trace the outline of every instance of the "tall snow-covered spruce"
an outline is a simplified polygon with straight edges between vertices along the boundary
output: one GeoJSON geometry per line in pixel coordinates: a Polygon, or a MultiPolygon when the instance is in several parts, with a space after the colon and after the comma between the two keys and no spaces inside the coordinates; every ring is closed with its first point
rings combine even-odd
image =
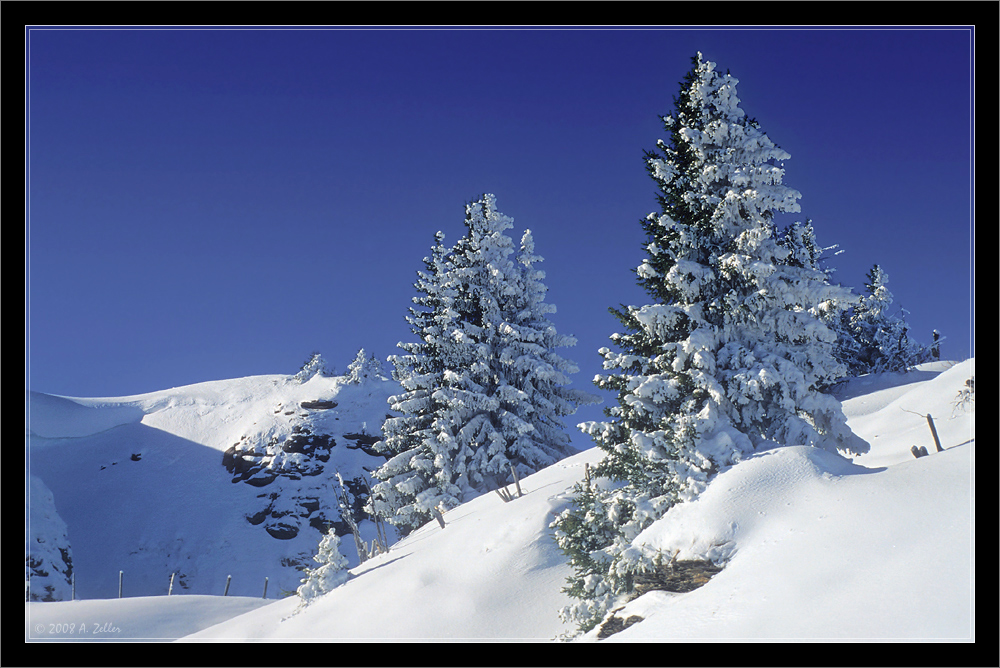
{"type": "Polygon", "coordinates": [[[839,403],[820,390],[845,375],[847,369],[834,358],[835,335],[818,318],[824,306],[854,299],[848,290],[832,285],[814,263],[796,261],[777,231],[774,214],[798,212],[800,193],[784,185],[782,162],[788,158],[741,109],[734,79],[697,54],[675,100],[675,113],[662,119],[671,138],[645,154],[647,169],[657,185],[660,210],[642,221],[647,255],[635,272],[653,302],[612,310],[626,331],[611,336],[618,350],[602,349],[605,373],[594,378],[598,387],[618,392],[618,404],[605,410],[609,420],[580,425],[606,453],[589,480],[576,486],[574,503],[553,522],[557,542],[570,559],[575,573],[565,591],[580,601],[560,612],[583,631],[593,628],[613,606],[632,595],[634,574],[653,570],[661,558],[633,542],[637,535],[674,505],[695,498],[718,471],[757,451],[781,444],[808,445],[851,454],[866,452],[869,445],[851,433],[839,403]]]}
{"type": "Polygon", "coordinates": [[[580,404],[598,401],[592,394],[567,387],[577,367],[555,351],[575,344],[575,338],[558,334],[548,316],[556,309],[545,301],[546,290],[530,231],[525,233],[519,250],[507,233],[513,220],[497,211],[494,196],[489,194],[466,206],[466,234],[452,249],[446,249],[440,232],[415,285],[418,293],[407,319],[418,341],[398,344],[407,354],[393,356],[394,376],[405,392],[389,400],[396,414],[383,423],[383,440],[378,446],[390,459],[374,473],[377,480],[368,508],[405,534],[432,518],[435,508],[450,508],[474,496],[510,483],[513,469],[522,477],[555,462],[573,452],[562,418],[573,413],[580,404]]]}

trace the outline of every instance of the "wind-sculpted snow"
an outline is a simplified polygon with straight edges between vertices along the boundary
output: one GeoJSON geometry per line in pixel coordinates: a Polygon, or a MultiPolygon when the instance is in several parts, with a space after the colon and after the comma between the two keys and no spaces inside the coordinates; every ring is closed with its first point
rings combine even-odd
{"type": "Polygon", "coordinates": [[[26,432],[44,438],[68,438],[88,436],[116,427],[141,421],[145,413],[141,407],[134,403],[123,403],[112,400],[89,400],[68,398],[29,391],[27,399],[27,417],[26,432]]]}

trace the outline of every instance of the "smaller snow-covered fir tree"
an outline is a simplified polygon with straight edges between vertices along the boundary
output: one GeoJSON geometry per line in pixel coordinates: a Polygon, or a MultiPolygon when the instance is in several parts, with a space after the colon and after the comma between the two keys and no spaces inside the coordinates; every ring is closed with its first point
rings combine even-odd
{"type": "Polygon", "coordinates": [[[326,361],[318,351],[314,351],[303,364],[300,369],[293,377],[297,382],[304,382],[318,375],[324,376],[329,374],[326,364],[326,361]]]}
{"type": "Polygon", "coordinates": [[[855,359],[851,368],[856,374],[906,371],[916,365],[929,359],[930,355],[928,350],[908,338],[908,327],[905,321],[906,311],[900,308],[898,313],[892,311],[893,297],[887,286],[889,279],[886,272],[877,263],[868,272],[865,287],[867,293],[853,311],[850,317],[849,327],[857,346],[855,359]]]}
{"type": "Polygon", "coordinates": [[[444,249],[440,233],[416,285],[420,294],[408,318],[418,342],[398,345],[410,354],[394,358],[395,376],[406,392],[390,400],[393,410],[401,414],[384,422],[382,449],[390,459],[374,475],[380,482],[374,487],[370,509],[405,533],[432,518],[434,509],[452,507],[472,496],[509,484],[516,470],[518,477],[533,473],[572,452],[560,418],[574,413],[578,405],[596,401],[596,397],[566,387],[576,366],[556,353],[555,348],[576,344],[572,337],[558,335],[548,316],[555,308],[544,302],[545,288],[530,232],[525,234],[519,251],[506,231],[512,227],[512,219],[497,211],[494,195],[487,194],[466,206],[466,234],[451,250],[444,249]]]}
{"type": "Polygon", "coordinates": [[[457,315],[453,308],[455,292],[448,279],[449,265],[443,233],[437,232],[430,256],[424,259],[424,270],[417,272],[417,293],[406,319],[416,340],[397,344],[404,353],[390,357],[394,367],[393,378],[401,384],[402,393],[389,398],[390,407],[396,414],[387,418],[382,427],[382,441],[375,447],[390,457],[374,474],[376,480],[365,511],[393,525],[403,536],[432,518],[434,508],[457,506],[463,492],[454,482],[450,467],[451,453],[444,451],[438,441],[437,413],[444,407],[437,390],[444,383],[446,349],[454,343],[443,333],[453,330],[453,322],[457,315]]]}
{"type": "Polygon", "coordinates": [[[348,379],[350,383],[361,384],[372,379],[377,379],[381,374],[381,362],[373,355],[367,358],[363,347],[359,351],[355,359],[348,367],[348,379]]]}
{"type": "Polygon", "coordinates": [[[341,585],[349,579],[348,562],[340,550],[340,538],[331,528],[319,544],[317,553],[312,559],[319,564],[318,568],[305,570],[306,575],[297,591],[303,605],[307,605],[315,599],[341,585]]]}

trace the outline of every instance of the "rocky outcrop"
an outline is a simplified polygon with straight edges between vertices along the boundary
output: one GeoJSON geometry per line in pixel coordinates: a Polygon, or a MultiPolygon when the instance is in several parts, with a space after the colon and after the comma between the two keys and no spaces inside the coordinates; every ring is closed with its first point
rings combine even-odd
{"type": "Polygon", "coordinates": [[[350,449],[359,449],[371,456],[376,457],[381,457],[388,460],[392,455],[377,451],[373,446],[381,440],[381,436],[376,436],[360,433],[349,433],[343,435],[343,438],[348,441],[347,447],[350,449]]]}
{"type": "Polygon", "coordinates": [[[329,435],[311,433],[306,427],[297,426],[289,436],[283,439],[272,438],[262,446],[254,441],[254,437],[246,436],[223,453],[222,464],[233,477],[232,483],[244,482],[256,486],[266,486],[279,476],[300,479],[305,476],[318,476],[323,470],[322,463],[329,461],[331,449],[337,445],[335,439],[329,435]],[[291,458],[285,455],[299,455],[291,458]]]}
{"type": "Polygon", "coordinates": [[[627,618],[623,618],[612,615],[602,624],[598,631],[597,636],[598,640],[602,640],[615,634],[644,619],[640,616],[634,615],[627,618]]]}
{"type": "Polygon", "coordinates": [[[709,561],[695,560],[673,561],[663,564],[650,572],[637,573],[633,579],[636,591],[640,595],[653,590],[659,590],[677,593],[686,593],[705,585],[715,575],[724,568],[709,561]]]}
{"type": "MultiPolygon", "coordinates": [[[[273,416],[259,433],[246,434],[223,453],[222,463],[233,484],[242,483],[260,488],[259,506],[243,513],[247,523],[260,527],[275,539],[286,541],[296,538],[304,530],[314,530],[323,535],[332,528],[341,537],[350,534],[350,525],[341,516],[339,488],[335,469],[326,467],[337,447],[360,451],[375,456],[373,446],[381,438],[363,433],[351,433],[335,436],[327,432],[339,419],[336,400],[319,399],[276,405],[273,416]]],[[[355,471],[343,471],[346,496],[354,521],[360,521],[366,517],[362,507],[369,494],[368,486],[355,471]]]]}
{"type": "Polygon", "coordinates": [[[311,401],[304,401],[299,404],[301,408],[309,410],[327,410],[332,409],[338,406],[337,402],[329,400],[315,400],[311,401]]]}
{"type": "MultiPolygon", "coordinates": [[[[633,577],[633,582],[637,596],[656,590],[677,593],[687,593],[703,586],[724,567],[710,561],[698,560],[673,560],[659,564],[651,571],[636,573],[633,577]]],[[[622,631],[630,626],[643,620],[641,616],[635,615],[620,617],[615,614],[621,610],[621,607],[606,618],[598,630],[597,637],[599,641],[622,631]]]]}

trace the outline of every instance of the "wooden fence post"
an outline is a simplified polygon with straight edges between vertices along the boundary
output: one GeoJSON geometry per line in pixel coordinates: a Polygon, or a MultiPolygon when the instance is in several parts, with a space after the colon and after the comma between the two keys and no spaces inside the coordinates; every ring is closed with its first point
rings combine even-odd
{"type": "Polygon", "coordinates": [[[263,593],[262,598],[266,598],[267,589],[268,583],[268,578],[266,577],[265,576],[265,580],[263,593]]]}
{"type": "Polygon", "coordinates": [[[122,598],[123,580],[123,572],[121,569],[119,572],[119,578],[118,599],[122,598]]]}
{"type": "Polygon", "coordinates": [[[926,418],[929,426],[936,446],[937,452],[941,452],[943,451],[931,414],[927,413],[926,418]]]}
{"type": "Polygon", "coordinates": [[[229,595],[228,594],[231,580],[231,574],[227,576],[227,579],[224,592],[224,597],[229,595]]]}
{"type": "Polygon", "coordinates": [[[446,526],[445,522],[439,508],[435,507],[431,509],[434,516],[440,525],[442,529],[446,526]]]}
{"type": "Polygon", "coordinates": [[[523,496],[519,483],[519,480],[513,463],[511,463],[510,467],[517,492],[519,498],[523,496]]]}
{"type": "Polygon", "coordinates": [[[170,577],[170,580],[168,590],[168,596],[171,596],[174,583],[175,575],[177,574],[173,573],[172,573],[170,577]]]}

